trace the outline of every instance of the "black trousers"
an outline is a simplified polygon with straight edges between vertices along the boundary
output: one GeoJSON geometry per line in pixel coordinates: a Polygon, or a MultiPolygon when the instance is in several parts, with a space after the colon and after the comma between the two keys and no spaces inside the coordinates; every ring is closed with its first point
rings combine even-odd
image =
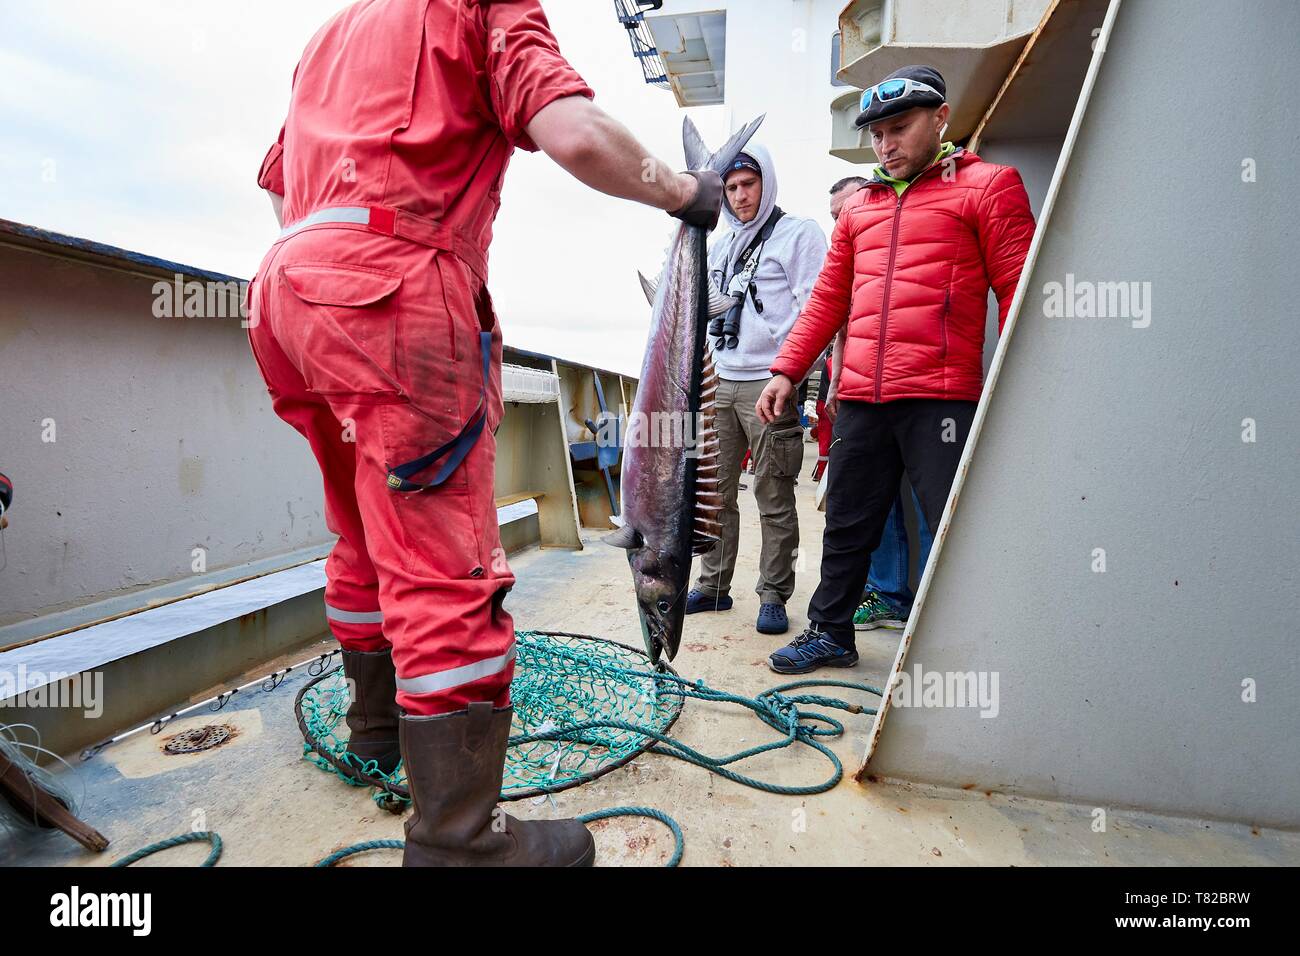
{"type": "Polygon", "coordinates": [[[919,499],[928,525],[937,538],[940,520],[973,418],[977,402],[934,399],[905,399],[881,404],[842,400],[834,424],[829,466],[820,582],[809,604],[808,619],[845,648],[854,648],[853,618],[868,578],[871,554],[876,548],[905,472],[919,499]]]}

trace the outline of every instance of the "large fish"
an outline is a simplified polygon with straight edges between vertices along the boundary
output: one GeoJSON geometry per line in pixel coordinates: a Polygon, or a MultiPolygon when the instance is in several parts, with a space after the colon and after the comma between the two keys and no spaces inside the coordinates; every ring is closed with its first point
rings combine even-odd
{"type": "MultiPolygon", "coordinates": [[[[717,291],[708,278],[705,229],[680,224],[673,235],[658,283],[641,282],[653,308],[647,350],[627,432],[621,473],[622,527],[604,540],[627,550],[646,649],[656,663],[664,652],[671,661],[680,645],[692,556],[712,549],[720,535],[721,498],[718,492],[718,442],[712,421],[718,378],[705,348],[708,321],[733,303],[717,291]]],[[[764,119],[760,116],[733,135],[721,149],[711,155],[690,118],[684,120],[683,136],[687,167],[724,173],[764,119]]]]}

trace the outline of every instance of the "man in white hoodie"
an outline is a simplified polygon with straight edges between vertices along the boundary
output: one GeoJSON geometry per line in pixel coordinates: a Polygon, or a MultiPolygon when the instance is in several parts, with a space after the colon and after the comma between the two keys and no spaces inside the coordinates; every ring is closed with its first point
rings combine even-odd
{"type": "Polygon", "coordinates": [[[738,487],[741,461],[747,448],[753,451],[756,498],[760,515],[762,541],[757,591],[761,604],[756,627],[760,633],[781,634],[789,629],[785,606],[794,589],[799,533],[794,487],[803,459],[803,432],[795,408],[766,426],[758,420],[754,405],[771,377],[770,366],[812,290],[827,250],[826,236],[815,221],[786,214],[776,206],[777,182],[773,161],[765,148],[752,142],[724,176],[726,201],[721,215],[731,230],[714,242],[709,254],[710,275],[719,290],[736,298],[733,310],[710,326],[709,345],[721,380],[716,399],[716,422],[721,454],[722,536],[718,546],[701,558],[701,573],[687,600],[686,613],[729,610],[734,603],[729,594],[739,542],[738,487]]]}

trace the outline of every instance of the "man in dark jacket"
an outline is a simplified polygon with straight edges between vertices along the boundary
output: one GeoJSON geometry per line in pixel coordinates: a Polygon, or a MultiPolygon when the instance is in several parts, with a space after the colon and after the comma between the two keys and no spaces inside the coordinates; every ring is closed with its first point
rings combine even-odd
{"type": "Polygon", "coordinates": [[[835,225],[827,258],[812,294],[771,368],[774,376],[757,403],[757,415],[765,421],[780,413],[794,396],[795,387],[847,319],[848,326],[828,484],[820,584],[809,605],[809,627],[789,645],[770,655],[769,666],[779,673],[805,673],[823,666],[849,667],[857,662],[853,621],[868,575],[869,563],[905,472],[920,501],[928,528],[937,530],[982,388],[982,357],[988,292],[991,286],[1000,304],[999,330],[1006,318],[1035,228],[1027,195],[1017,170],[988,163],[940,138],[950,115],[943,78],[932,67],[916,66],[901,69],[863,93],[857,126],[868,128],[880,163],[869,183],[845,204],[835,225]]]}

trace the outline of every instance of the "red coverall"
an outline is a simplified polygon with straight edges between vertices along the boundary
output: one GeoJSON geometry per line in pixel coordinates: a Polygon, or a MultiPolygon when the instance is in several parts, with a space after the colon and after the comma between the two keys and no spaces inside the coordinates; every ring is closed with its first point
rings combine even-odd
{"type": "MultiPolygon", "coordinates": [[[[537,150],[524,129],[538,111],[559,97],[593,93],[562,56],[537,0],[363,0],[337,14],[312,38],[296,70],[288,118],[260,168],[259,186],[284,196],[284,232],[265,257],[249,289],[250,342],[278,415],[305,436],[323,471],[326,525],[339,537],[327,561],[326,612],[332,631],[346,650],[377,651],[392,643],[400,706],[413,715],[452,714],[479,700],[507,705],[514,658],[513,622],[501,603],[514,581],[500,544],[494,500],[495,429],[502,415],[500,384],[501,335],[485,288],[487,251],[507,163],[514,147],[537,150]],[[479,409],[486,402],[486,427],[463,461],[441,485],[422,492],[394,491],[386,485],[389,469],[421,457],[451,441],[479,409]],[[491,332],[491,370],[483,383],[479,330],[491,332]]],[[[411,477],[427,484],[436,466],[411,477]]]]}

